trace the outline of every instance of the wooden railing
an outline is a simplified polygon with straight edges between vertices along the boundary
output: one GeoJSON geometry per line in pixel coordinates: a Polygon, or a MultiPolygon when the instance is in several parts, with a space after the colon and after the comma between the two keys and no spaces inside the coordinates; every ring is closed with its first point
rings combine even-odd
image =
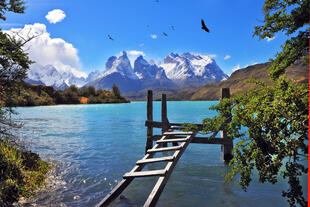
{"type": "MultiPolygon", "coordinates": [[[[161,138],[163,133],[169,131],[170,129],[179,130],[185,129],[182,126],[186,123],[170,123],[167,114],[167,105],[166,94],[162,94],[161,105],[161,122],[155,121],[153,119],[153,93],[149,89],[147,99],[147,119],[145,125],[147,128],[147,135],[145,152],[153,147],[153,142],[161,138]],[[162,135],[153,135],[153,128],[162,128],[162,135]]],[[[190,143],[203,144],[221,144],[222,158],[226,163],[232,159],[232,154],[233,144],[232,139],[228,136],[224,126],[221,131],[221,137],[205,136],[207,137],[201,137],[194,136],[190,143]]],[[[221,99],[230,97],[230,92],[229,88],[221,88],[221,99]]],[[[198,132],[203,130],[203,124],[191,124],[194,125],[198,132]]],[[[228,122],[232,114],[225,114],[226,115],[228,122]]],[[[217,134],[217,132],[208,132],[210,133],[217,134]]],[[[162,145],[166,147],[166,142],[162,145]]],[[[172,144],[177,145],[177,142],[172,144]]]]}

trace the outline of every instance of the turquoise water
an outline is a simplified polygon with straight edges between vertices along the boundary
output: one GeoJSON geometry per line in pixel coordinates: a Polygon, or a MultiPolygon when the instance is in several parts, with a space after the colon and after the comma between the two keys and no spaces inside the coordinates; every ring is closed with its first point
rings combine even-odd
{"type": "MultiPolygon", "coordinates": [[[[35,199],[26,206],[46,206],[94,206],[122,179],[122,175],[133,168],[137,160],[142,158],[144,154],[146,137],[146,129],[144,125],[146,117],[146,102],[134,102],[129,104],[76,105],[66,105],[17,108],[19,120],[25,124],[20,133],[33,151],[38,152],[42,158],[53,162],[57,166],[50,177],[52,182],[46,190],[39,192],[35,199]]],[[[227,205],[237,207],[267,207],[288,206],[286,202],[281,196],[282,189],[286,189],[287,184],[283,181],[276,185],[258,183],[255,179],[246,193],[236,185],[236,180],[229,184],[225,183],[223,175],[230,169],[221,162],[221,153],[219,145],[190,144],[178,163],[159,200],[157,206],[167,207],[176,206],[220,206],[227,205]]],[[[190,122],[199,123],[206,117],[211,117],[215,115],[214,111],[208,111],[209,106],[218,102],[168,102],[168,117],[171,122],[190,122]]],[[[142,206],[151,190],[157,179],[151,178],[135,179],[123,193],[126,198],[115,200],[110,206],[142,206]]],[[[160,102],[154,102],[154,120],[160,120],[160,102]]],[[[159,165],[147,165],[145,169],[158,169],[159,165]]]]}

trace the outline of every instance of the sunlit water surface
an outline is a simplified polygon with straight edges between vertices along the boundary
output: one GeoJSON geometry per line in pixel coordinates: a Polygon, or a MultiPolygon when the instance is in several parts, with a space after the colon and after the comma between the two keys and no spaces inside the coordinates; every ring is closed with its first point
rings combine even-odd
{"type": "MultiPolygon", "coordinates": [[[[34,199],[27,202],[24,206],[94,206],[122,179],[122,175],[133,168],[137,160],[142,158],[144,154],[146,138],[146,129],[144,125],[146,117],[146,102],[134,102],[129,104],[74,105],[65,105],[17,108],[19,120],[24,123],[23,129],[19,132],[32,150],[38,152],[43,159],[53,162],[55,167],[49,176],[48,187],[36,195],[34,199]]],[[[230,169],[222,163],[220,145],[190,144],[179,161],[158,202],[157,206],[168,207],[178,206],[195,207],[203,206],[214,207],[220,206],[247,207],[278,207],[288,206],[285,200],[281,196],[281,191],[287,188],[287,184],[282,180],[276,185],[258,183],[255,179],[245,193],[237,184],[236,180],[229,184],[225,183],[223,175],[230,169]]],[[[204,118],[216,115],[215,111],[210,111],[209,107],[218,102],[186,102],[168,102],[168,116],[170,122],[189,122],[200,123],[204,118]]],[[[116,199],[110,206],[143,206],[157,179],[153,178],[135,179],[123,193],[122,199],[116,199]]],[[[160,102],[154,102],[154,120],[160,120],[160,102]]],[[[146,169],[158,169],[161,165],[154,164],[146,166],[146,169]]],[[[308,183],[305,177],[304,184],[308,183]]]]}

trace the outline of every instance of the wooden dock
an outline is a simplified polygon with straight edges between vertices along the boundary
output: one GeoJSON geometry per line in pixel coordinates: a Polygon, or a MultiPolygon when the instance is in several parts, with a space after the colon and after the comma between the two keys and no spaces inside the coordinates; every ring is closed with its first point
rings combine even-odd
{"type": "MultiPolygon", "coordinates": [[[[222,157],[225,162],[228,162],[232,157],[232,150],[233,146],[232,139],[228,138],[225,129],[221,131],[221,138],[200,137],[196,137],[196,132],[188,131],[190,132],[183,132],[182,123],[170,123],[167,116],[167,108],[166,95],[162,93],[162,99],[161,122],[157,122],[153,121],[153,100],[152,91],[148,91],[147,106],[147,118],[145,125],[147,128],[147,135],[145,152],[145,156],[141,159],[137,161],[133,169],[123,175],[123,180],[108,194],[105,197],[101,202],[96,205],[96,207],[103,207],[107,206],[122,193],[134,178],[143,177],[157,176],[158,179],[153,189],[149,195],[143,207],[151,207],[155,206],[175,166],[185,150],[190,143],[205,144],[221,144],[222,153],[222,157]],[[163,169],[142,171],[145,165],[152,163],[160,162],[167,163],[163,169]],[[170,156],[153,157],[157,153],[166,152],[169,151],[174,153],[170,156]],[[162,128],[162,135],[153,135],[153,128],[162,128]],[[171,143],[171,147],[167,145],[171,143]],[[156,144],[153,146],[153,141],[156,144]]],[[[222,89],[222,98],[229,97],[229,89],[222,89]]],[[[201,131],[204,127],[200,124],[196,124],[198,131],[201,131]]],[[[219,132],[212,132],[215,135],[219,132]]]]}

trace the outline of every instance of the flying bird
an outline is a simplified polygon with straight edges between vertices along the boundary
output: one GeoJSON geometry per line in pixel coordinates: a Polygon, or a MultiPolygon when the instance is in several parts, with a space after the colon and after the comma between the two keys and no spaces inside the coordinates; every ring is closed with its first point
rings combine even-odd
{"type": "Polygon", "coordinates": [[[108,37],[110,40],[114,40],[109,34],[108,37]]]}
{"type": "Polygon", "coordinates": [[[0,13],[0,18],[5,21],[6,19],[6,17],[1,15],[0,13]]]}
{"type": "Polygon", "coordinates": [[[204,21],[205,20],[201,19],[201,23],[202,27],[201,28],[207,32],[209,33],[210,31],[206,26],[204,21]]]}
{"type": "Polygon", "coordinates": [[[164,32],[163,33],[164,36],[168,36],[168,34],[164,32]]]}

